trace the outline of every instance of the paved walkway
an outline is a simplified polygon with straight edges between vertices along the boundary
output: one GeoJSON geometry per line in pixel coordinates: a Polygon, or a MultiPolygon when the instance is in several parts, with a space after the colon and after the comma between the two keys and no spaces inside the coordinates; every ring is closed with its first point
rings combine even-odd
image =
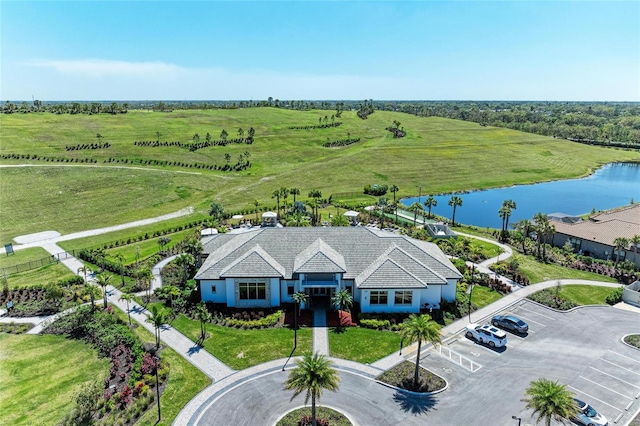
{"type": "Polygon", "coordinates": [[[313,349],[314,353],[319,353],[326,356],[329,356],[328,331],[327,323],[326,318],[327,313],[326,309],[314,309],[313,338],[313,349]]]}

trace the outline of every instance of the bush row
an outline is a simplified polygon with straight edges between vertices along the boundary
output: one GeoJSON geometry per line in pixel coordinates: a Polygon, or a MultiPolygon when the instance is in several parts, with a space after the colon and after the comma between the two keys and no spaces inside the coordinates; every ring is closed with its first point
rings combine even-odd
{"type": "Polygon", "coordinates": [[[291,126],[287,129],[294,130],[309,130],[316,129],[331,128],[340,126],[343,122],[336,122],[332,123],[328,123],[316,125],[298,126],[291,126]]]}
{"type": "Polygon", "coordinates": [[[248,320],[239,319],[231,318],[225,318],[224,323],[226,326],[231,327],[247,329],[268,328],[273,327],[280,323],[282,316],[282,310],[277,311],[260,319],[248,320]]]}
{"type": "Polygon", "coordinates": [[[336,147],[345,146],[356,143],[360,141],[360,138],[349,138],[345,139],[342,139],[333,141],[329,141],[325,142],[322,146],[325,147],[336,147]]]}
{"type": "Polygon", "coordinates": [[[1,154],[0,158],[5,159],[22,159],[42,161],[51,162],[78,163],[97,163],[98,161],[94,159],[84,158],[85,159],[77,158],[53,157],[40,156],[35,154],[1,154]]]}
{"type": "Polygon", "coordinates": [[[108,141],[104,143],[100,143],[82,144],[78,144],[74,146],[65,146],[65,150],[68,151],[78,150],[93,149],[91,150],[99,149],[103,149],[111,147],[111,145],[108,141]]]}
{"type": "Polygon", "coordinates": [[[373,186],[371,185],[366,185],[364,188],[364,194],[376,196],[381,196],[386,194],[388,190],[388,185],[384,184],[382,185],[373,186]]]}

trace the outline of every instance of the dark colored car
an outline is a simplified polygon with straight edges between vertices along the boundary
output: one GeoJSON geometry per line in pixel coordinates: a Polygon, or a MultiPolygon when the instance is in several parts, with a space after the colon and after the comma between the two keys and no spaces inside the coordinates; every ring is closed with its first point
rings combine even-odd
{"type": "Polygon", "coordinates": [[[519,318],[512,315],[499,315],[493,317],[491,322],[494,326],[509,330],[517,333],[524,334],[528,333],[528,325],[523,321],[519,318]]]}

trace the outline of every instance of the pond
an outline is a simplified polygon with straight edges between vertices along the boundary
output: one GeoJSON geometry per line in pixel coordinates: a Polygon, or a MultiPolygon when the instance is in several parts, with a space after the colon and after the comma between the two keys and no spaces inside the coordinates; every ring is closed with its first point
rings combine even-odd
{"type": "MultiPolygon", "coordinates": [[[[513,210],[509,222],[514,223],[523,219],[532,219],[536,213],[543,212],[548,214],[559,212],[577,216],[589,213],[593,210],[604,210],[626,205],[633,201],[640,202],[640,163],[613,163],[603,166],[591,175],[584,178],[498,188],[456,195],[462,198],[463,204],[456,209],[456,222],[481,227],[500,228],[502,221],[498,213],[504,200],[514,200],[517,208],[513,210]]],[[[438,204],[432,208],[432,213],[451,219],[452,207],[447,204],[452,195],[435,196],[438,204]]],[[[401,203],[408,206],[418,201],[418,197],[402,198],[401,203]]],[[[419,199],[423,204],[428,196],[424,195],[419,199]]]]}

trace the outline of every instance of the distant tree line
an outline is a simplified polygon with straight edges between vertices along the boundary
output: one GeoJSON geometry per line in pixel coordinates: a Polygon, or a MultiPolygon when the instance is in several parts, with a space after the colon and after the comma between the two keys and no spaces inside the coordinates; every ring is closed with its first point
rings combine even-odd
{"type": "Polygon", "coordinates": [[[0,112],[5,114],[20,113],[47,112],[58,114],[110,114],[114,115],[127,113],[129,109],[129,103],[118,104],[117,102],[104,103],[96,102],[77,102],[67,103],[61,102],[44,103],[39,100],[35,100],[30,104],[24,101],[19,104],[8,101],[0,108],[0,112]]]}
{"type": "Polygon", "coordinates": [[[65,145],[65,150],[68,151],[81,150],[90,149],[94,150],[97,149],[103,149],[111,147],[111,145],[108,141],[104,143],[79,144],[72,146],[65,145]]]}

